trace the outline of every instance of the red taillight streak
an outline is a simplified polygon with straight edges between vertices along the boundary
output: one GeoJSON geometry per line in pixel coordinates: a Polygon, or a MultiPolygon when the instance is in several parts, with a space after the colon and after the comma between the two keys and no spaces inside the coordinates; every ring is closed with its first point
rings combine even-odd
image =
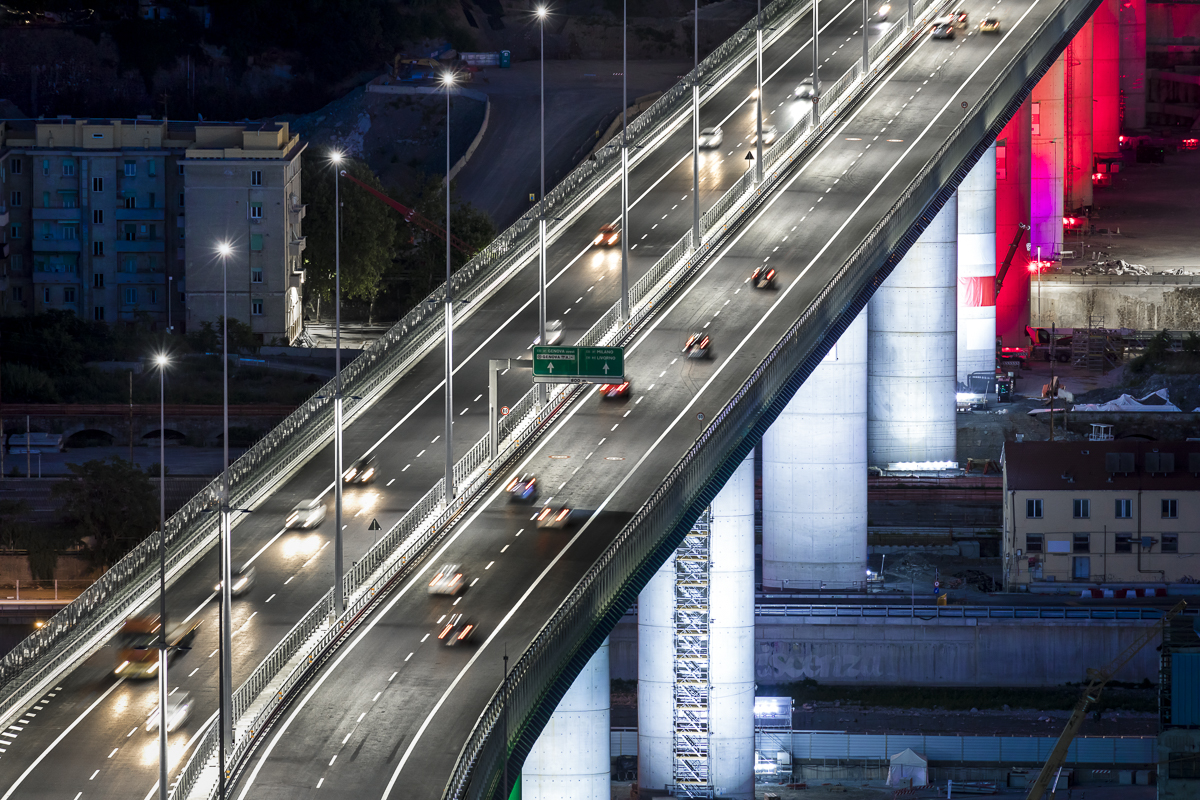
{"type": "Polygon", "coordinates": [[[439,640],[443,639],[451,632],[453,628],[453,624],[447,624],[438,636],[439,640]]]}
{"type": "Polygon", "coordinates": [[[468,625],[462,631],[457,638],[460,641],[464,640],[470,633],[473,629],[473,625],[468,625]]]}

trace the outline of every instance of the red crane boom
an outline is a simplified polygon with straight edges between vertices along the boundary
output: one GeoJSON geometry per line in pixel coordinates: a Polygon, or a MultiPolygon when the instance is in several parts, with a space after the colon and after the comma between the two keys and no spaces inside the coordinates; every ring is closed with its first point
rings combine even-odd
{"type": "MultiPolygon", "coordinates": [[[[448,238],[444,229],[432,222],[416,211],[398,202],[362,181],[349,174],[346,170],[341,170],[340,175],[350,180],[400,213],[406,222],[416,225],[433,234],[444,241],[448,238]]],[[[450,244],[465,255],[470,256],[473,252],[465,243],[451,234],[450,239],[450,244]]]]}

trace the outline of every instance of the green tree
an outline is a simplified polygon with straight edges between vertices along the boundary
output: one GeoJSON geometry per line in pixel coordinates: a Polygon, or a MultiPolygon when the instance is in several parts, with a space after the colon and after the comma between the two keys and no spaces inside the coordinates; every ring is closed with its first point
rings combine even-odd
{"type": "MultiPolygon", "coordinates": [[[[341,215],[341,291],[343,299],[358,299],[373,304],[380,291],[383,276],[391,268],[399,220],[397,212],[349,180],[342,180],[340,185],[341,215]]],[[[318,300],[318,313],[321,301],[330,304],[333,298],[336,265],[335,250],[334,166],[318,153],[304,160],[302,171],[302,189],[308,209],[304,225],[308,243],[304,253],[307,292],[318,300]]],[[[341,169],[379,191],[383,191],[380,181],[365,163],[355,158],[342,162],[341,169]]]]}
{"type": "MultiPolygon", "coordinates": [[[[409,305],[417,303],[445,281],[446,245],[444,239],[415,225],[410,225],[402,232],[397,261],[396,276],[403,279],[407,288],[407,300],[409,305]]],[[[463,252],[455,247],[450,248],[452,269],[457,270],[476,252],[495,238],[496,228],[489,215],[456,197],[451,183],[451,234],[466,245],[468,252],[463,252]]],[[[415,209],[423,216],[441,227],[445,219],[445,196],[444,179],[435,176],[424,181],[414,204],[415,209]]]]}
{"type": "Polygon", "coordinates": [[[88,542],[91,546],[93,561],[109,567],[121,558],[157,527],[158,509],[157,492],[149,474],[130,462],[114,456],[85,462],[81,465],[67,464],[73,475],[53,488],[52,493],[63,505],[63,521],[74,538],[88,542]]]}

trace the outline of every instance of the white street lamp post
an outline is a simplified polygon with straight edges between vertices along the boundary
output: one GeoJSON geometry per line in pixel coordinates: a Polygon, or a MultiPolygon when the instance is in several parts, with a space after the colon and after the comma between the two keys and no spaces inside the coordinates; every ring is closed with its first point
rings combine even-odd
{"type": "Polygon", "coordinates": [[[453,416],[453,316],[452,265],[451,261],[450,136],[451,93],[455,85],[454,73],[448,72],[443,75],[442,81],[446,92],[446,212],[445,232],[446,236],[445,338],[445,462],[444,495],[445,502],[448,507],[454,498],[452,428],[453,416]]]}
{"type": "MultiPolygon", "coordinates": [[[[756,37],[757,49],[756,72],[756,89],[755,93],[756,105],[756,145],[755,178],[756,183],[761,183],[762,179],[763,147],[763,109],[764,105],[762,77],[763,36],[761,15],[762,11],[761,0],[758,0],[756,19],[756,37]]],[[[816,4],[816,0],[814,0],[814,8],[816,4]]]]}
{"type": "Polygon", "coordinates": [[[698,40],[699,24],[699,0],[695,0],[694,17],[694,66],[692,86],[693,128],[693,224],[692,240],[693,249],[697,249],[701,246],[699,184],[699,133],[700,129],[699,118],[699,72],[698,68],[699,60],[698,56],[699,48],[698,40]]]}
{"type": "Polygon", "coordinates": [[[165,371],[168,361],[166,354],[159,354],[155,360],[160,372],[160,499],[159,541],[160,579],[160,630],[158,659],[159,663],[159,800],[168,800],[168,719],[167,704],[169,692],[168,683],[168,649],[166,587],[165,583],[166,567],[165,490],[165,371]]]}
{"type": "Polygon", "coordinates": [[[218,247],[222,263],[223,291],[222,340],[223,390],[223,463],[220,505],[220,615],[219,702],[220,731],[219,740],[219,800],[225,798],[226,748],[232,748],[232,676],[231,653],[231,550],[229,450],[228,311],[228,260],[233,251],[231,245],[224,243],[218,247]]]}
{"type": "Polygon", "coordinates": [[[627,0],[623,1],[623,27],[622,112],[621,157],[622,178],[621,189],[621,220],[620,239],[622,248],[621,255],[621,281],[620,318],[623,323],[629,321],[629,288],[628,265],[629,258],[628,183],[628,151],[627,128],[628,84],[627,47],[627,0]]]}
{"type": "MultiPolygon", "coordinates": [[[[547,298],[547,221],[545,203],[545,60],[544,33],[545,23],[548,12],[547,6],[539,6],[536,11],[540,24],[540,188],[540,201],[538,214],[539,234],[539,326],[538,341],[546,346],[547,298]]],[[[545,404],[548,393],[546,384],[538,384],[538,396],[539,404],[545,404]]]]}
{"type": "Polygon", "coordinates": [[[335,291],[334,295],[335,329],[334,421],[335,425],[334,448],[335,479],[334,483],[335,505],[334,594],[334,613],[340,618],[344,610],[344,599],[342,590],[343,576],[343,525],[342,521],[343,507],[343,403],[341,377],[340,343],[340,166],[344,155],[336,150],[331,156],[335,173],[335,291]]]}

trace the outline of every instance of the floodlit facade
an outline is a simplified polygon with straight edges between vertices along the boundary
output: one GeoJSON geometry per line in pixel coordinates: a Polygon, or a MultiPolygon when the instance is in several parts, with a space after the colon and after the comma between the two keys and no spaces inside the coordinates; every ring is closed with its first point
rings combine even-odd
{"type": "Polygon", "coordinates": [[[1003,457],[1004,493],[1003,559],[1006,586],[1011,590],[1042,583],[1071,583],[1103,589],[1158,587],[1198,578],[1195,558],[1200,552],[1200,442],[1008,442],[1003,457]]]}
{"type": "Polygon", "coordinates": [[[229,261],[229,317],[248,323],[264,343],[294,341],[301,331],[300,292],[303,280],[299,158],[304,148],[285,123],[256,125],[169,124],[161,120],[92,120],[61,118],[55,121],[0,121],[0,314],[17,315],[60,309],[103,323],[147,322],[154,328],[182,331],[221,316],[220,303],[211,299],[223,289],[216,251],[217,241],[229,241],[234,249],[229,261]]]}

